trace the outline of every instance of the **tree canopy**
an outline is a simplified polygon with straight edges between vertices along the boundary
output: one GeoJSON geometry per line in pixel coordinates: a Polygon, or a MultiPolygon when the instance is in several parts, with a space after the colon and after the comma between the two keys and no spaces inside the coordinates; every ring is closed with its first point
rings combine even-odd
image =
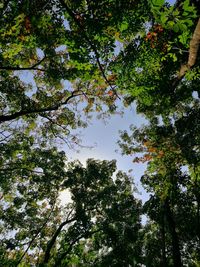
{"type": "Polygon", "coordinates": [[[197,0],[178,0],[173,4],[160,0],[137,1],[103,0],[98,1],[88,0],[71,1],[67,0],[1,0],[0,5],[0,146],[1,150],[0,161],[0,266],[31,266],[46,267],[69,266],[126,267],[130,266],[165,267],[200,266],[200,101],[200,57],[199,53],[200,37],[200,6],[197,0]],[[115,161],[100,161],[89,158],[85,167],[79,161],[69,162],[63,146],[67,145],[71,148],[81,145],[81,140],[76,134],[76,129],[87,127],[87,123],[94,114],[99,114],[99,118],[117,113],[119,103],[125,107],[135,103],[138,112],[148,120],[148,124],[137,127],[133,126],[121,132],[118,143],[123,154],[132,156],[135,163],[148,165],[141,179],[142,186],[149,194],[149,199],[144,204],[137,197],[133,178],[129,175],[117,170],[115,161]],[[63,204],[60,200],[61,191],[70,196],[70,202],[63,204]]]}

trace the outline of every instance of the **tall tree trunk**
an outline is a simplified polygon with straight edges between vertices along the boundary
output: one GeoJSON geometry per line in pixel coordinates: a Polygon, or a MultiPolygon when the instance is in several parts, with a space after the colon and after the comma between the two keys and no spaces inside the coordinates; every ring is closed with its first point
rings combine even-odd
{"type": "Polygon", "coordinates": [[[162,254],[161,267],[167,267],[166,251],[165,232],[165,219],[163,207],[162,206],[161,219],[161,224],[160,228],[161,236],[161,242],[162,254]]]}
{"type": "Polygon", "coordinates": [[[181,256],[179,243],[179,239],[176,231],[176,227],[172,212],[169,203],[169,199],[166,199],[165,204],[165,212],[167,221],[169,226],[172,242],[172,249],[173,257],[174,267],[182,267],[181,256]]]}
{"type": "Polygon", "coordinates": [[[194,186],[194,192],[197,203],[196,219],[197,221],[196,226],[197,234],[199,241],[199,246],[200,244],[200,230],[199,232],[200,226],[200,185],[198,181],[199,181],[198,172],[198,167],[197,169],[194,165],[193,169],[195,177],[194,186]]]}
{"type": "Polygon", "coordinates": [[[200,230],[199,232],[200,226],[200,197],[198,192],[196,196],[197,204],[197,214],[196,212],[197,220],[197,225],[196,223],[197,227],[196,228],[197,232],[196,232],[198,236],[199,248],[199,252],[200,250],[200,230]]]}

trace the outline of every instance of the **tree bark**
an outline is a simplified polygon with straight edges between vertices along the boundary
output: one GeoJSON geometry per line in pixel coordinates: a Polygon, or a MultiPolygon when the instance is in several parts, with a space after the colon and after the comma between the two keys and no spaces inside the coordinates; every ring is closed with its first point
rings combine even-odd
{"type": "Polygon", "coordinates": [[[178,75],[178,79],[181,80],[189,69],[194,66],[197,58],[200,42],[200,17],[198,21],[198,22],[194,31],[192,38],[190,42],[189,53],[188,61],[187,64],[182,65],[178,75]]]}
{"type": "Polygon", "coordinates": [[[195,65],[197,58],[200,42],[200,18],[199,18],[195,29],[192,37],[190,41],[189,54],[188,60],[186,64],[182,64],[178,72],[177,76],[172,83],[172,88],[173,86],[174,90],[184,77],[187,71],[189,70],[195,65]]]}

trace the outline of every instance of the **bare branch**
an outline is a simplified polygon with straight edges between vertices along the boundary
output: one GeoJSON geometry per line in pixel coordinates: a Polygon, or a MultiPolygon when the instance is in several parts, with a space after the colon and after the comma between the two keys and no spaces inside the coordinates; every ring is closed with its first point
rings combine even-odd
{"type": "Polygon", "coordinates": [[[199,48],[200,40],[200,17],[197,24],[197,25],[193,34],[192,38],[190,42],[189,56],[188,63],[189,67],[192,67],[195,63],[196,61],[199,48]]]}
{"type": "Polygon", "coordinates": [[[10,134],[7,136],[6,136],[1,133],[0,134],[1,134],[5,137],[1,139],[0,138],[0,143],[4,142],[6,140],[13,135],[11,134],[10,134]]]}

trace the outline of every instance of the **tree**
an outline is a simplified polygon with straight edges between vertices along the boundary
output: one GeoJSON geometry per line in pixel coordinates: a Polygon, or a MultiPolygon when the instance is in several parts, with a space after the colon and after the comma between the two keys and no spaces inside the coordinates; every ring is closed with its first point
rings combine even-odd
{"type": "MultiPolygon", "coordinates": [[[[149,125],[139,128],[132,127],[131,134],[125,131],[121,135],[122,141],[119,142],[123,153],[130,155],[136,154],[133,161],[140,163],[147,163],[147,169],[145,174],[141,179],[144,186],[153,195],[145,205],[145,209],[150,218],[150,226],[154,222],[158,235],[155,240],[161,239],[160,253],[162,257],[162,266],[180,266],[184,264],[193,266],[199,264],[198,240],[199,240],[197,228],[199,224],[199,201],[194,189],[195,187],[199,191],[199,143],[199,82],[198,78],[199,60],[199,7],[196,1],[177,1],[173,7],[160,1],[152,1],[151,14],[147,31],[128,43],[115,62],[111,66],[117,77],[117,85],[124,89],[126,105],[136,101],[138,112],[142,113],[149,121],[149,125]],[[171,251],[169,256],[167,252],[167,246],[171,251]],[[188,229],[193,225],[193,233],[188,229]],[[191,252],[191,242],[195,252],[191,252]],[[190,222],[183,218],[191,218],[190,222]],[[183,168],[188,171],[183,172],[183,168]]],[[[160,264],[155,258],[155,265],[160,264]]]]}
{"type": "MultiPolygon", "coordinates": [[[[129,264],[136,265],[140,259],[140,251],[137,245],[139,242],[140,218],[141,206],[140,202],[133,197],[132,185],[129,177],[122,172],[118,172],[114,182],[112,175],[116,170],[116,166],[114,162],[88,160],[86,169],[78,162],[70,163],[65,172],[62,155],[60,155],[60,167],[58,163],[59,154],[56,155],[54,150],[54,156],[51,163],[48,158],[50,168],[46,168],[33,174],[29,185],[26,177],[20,176],[20,185],[18,181],[15,192],[10,192],[10,197],[7,195],[2,196],[3,200],[2,211],[5,215],[1,215],[1,227],[9,232],[13,232],[12,236],[8,235],[4,232],[0,233],[4,236],[1,248],[2,252],[2,263],[6,266],[21,266],[32,263],[38,266],[61,266],[73,264],[73,261],[91,266],[96,262],[100,266],[104,266],[104,262],[109,260],[111,266],[126,266],[129,264]],[[58,189],[68,190],[71,194],[72,202],[61,208],[58,199],[58,189]],[[93,257],[86,259],[79,257],[81,246],[82,248],[82,253],[95,253],[93,257]],[[119,252],[124,247],[126,253],[119,254],[119,252]],[[37,186],[37,190],[34,190],[34,181],[37,186]],[[51,176],[54,179],[50,185],[51,176]],[[44,182],[46,177],[49,182],[44,182]],[[45,195],[45,188],[48,192],[45,195]],[[51,164],[55,162],[56,166],[51,164]],[[14,200],[10,198],[15,196],[14,200]],[[133,260],[133,252],[135,256],[133,260]],[[57,171],[61,168],[60,172],[57,171]],[[84,263],[85,260],[89,261],[84,263]]],[[[39,159],[41,165],[36,167],[42,169],[42,160],[46,160],[46,157],[39,159]]]]}
{"type": "MultiPolygon", "coordinates": [[[[118,94],[113,84],[115,79],[110,73],[108,66],[114,55],[115,42],[119,30],[124,31],[137,27],[141,28],[143,20],[139,18],[143,11],[143,1],[140,5],[134,1],[129,1],[124,5],[117,1],[102,1],[97,3],[93,1],[5,1],[0,5],[1,13],[0,21],[2,26],[0,31],[1,39],[0,73],[1,77],[0,97],[1,149],[1,187],[2,193],[1,218],[2,252],[1,261],[5,266],[34,264],[39,265],[60,265],[72,262],[75,249],[80,250],[81,244],[80,240],[84,238],[85,242],[99,232],[103,232],[106,238],[96,237],[99,243],[98,247],[92,246],[100,265],[105,257],[111,257],[109,261],[115,262],[119,248],[115,241],[131,243],[127,236],[127,230],[134,235],[137,242],[137,233],[140,227],[139,218],[139,203],[133,199],[129,180],[123,174],[119,174],[116,182],[123,186],[123,193],[112,180],[110,168],[114,169],[114,164],[104,162],[102,166],[91,162],[92,168],[96,167],[97,173],[102,170],[104,177],[99,173],[99,178],[104,178],[104,184],[100,181],[96,185],[92,183],[98,181],[79,164],[72,168],[71,174],[75,179],[69,186],[72,192],[73,204],[63,208],[59,207],[58,198],[60,190],[64,188],[64,178],[70,173],[65,170],[66,158],[64,152],[51,145],[60,138],[67,143],[77,143],[77,139],[71,133],[74,128],[86,126],[86,122],[82,119],[82,112],[86,115],[94,109],[101,112],[105,103],[111,113],[116,110],[114,104],[118,94]],[[86,178],[91,180],[91,192],[85,188],[80,188],[79,171],[86,178]],[[99,249],[113,246],[112,257],[107,255],[101,255],[99,249]],[[117,210],[122,213],[115,223],[117,210]],[[133,23],[129,16],[130,12],[136,19],[133,23]],[[78,103],[81,103],[81,112],[77,111],[78,103]],[[139,13],[135,13],[135,6],[140,7],[139,13]],[[117,229],[124,234],[116,235],[117,229]],[[133,213],[132,209],[135,205],[137,210],[133,213]],[[97,199],[95,194],[100,191],[97,199]],[[106,207],[108,201],[111,206],[106,207]]],[[[126,260],[122,254],[120,260],[122,264],[126,265],[133,260],[127,250],[126,260]]],[[[135,251],[134,244],[129,244],[129,251],[135,251]]],[[[138,249],[135,257],[138,262],[140,253],[138,249]]]]}
{"type": "MultiPolygon", "coordinates": [[[[161,239],[162,245],[160,252],[166,267],[172,256],[174,266],[182,266],[181,260],[186,264],[190,263],[192,266],[192,261],[198,262],[199,256],[198,248],[199,244],[199,235],[197,230],[199,222],[199,202],[196,190],[199,191],[198,169],[193,169],[198,160],[197,160],[198,151],[195,146],[191,145],[184,145],[182,141],[184,137],[188,136],[191,129],[189,124],[183,128],[184,134],[181,131],[181,127],[177,130],[176,125],[180,126],[179,122],[184,118],[175,121],[174,126],[170,125],[160,125],[155,122],[140,129],[132,128],[132,135],[125,132],[121,135],[123,142],[119,143],[124,153],[129,154],[138,153],[142,153],[141,157],[136,156],[133,162],[147,162],[147,169],[144,176],[140,178],[145,189],[152,194],[150,198],[144,205],[144,210],[151,219],[156,223],[157,233],[157,239],[161,239]],[[171,254],[167,254],[166,246],[171,250],[171,254]],[[187,147],[187,153],[184,153],[185,149],[187,147]],[[191,153],[196,156],[190,157],[191,153]]],[[[193,142],[198,138],[198,134],[193,127],[195,137],[193,142]]],[[[154,263],[155,265],[160,263],[154,263]]]]}
{"type": "Polygon", "coordinates": [[[198,54],[199,40],[197,37],[199,30],[199,24],[197,14],[195,10],[195,6],[190,6],[189,1],[185,1],[179,5],[170,6],[166,4],[163,5],[162,1],[157,3],[151,4],[151,15],[148,21],[149,25],[145,32],[138,34],[138,37],[133,39],[125,45],[124,50],[119,55],[115,62],[112,64],[112,68],[118,78],[116,82],[121,89],[124,89],[128,103],[135,100],[137,104],[137,110],[149,118],[161,115],[164,120],[171,114],[175,112],[187,102],[191,100],[193,91],[199,92],[196,85],[198,73],[198,54]],[[194,59],[193,63],[189,63],[192,56],[194,59]],[[193,43],[197,44],[193,50],[193,43]],[[173,21],[176,16],[176,25],[173,21]],[[187,45],[191,39],[190,47],[187,45]],[[195,80],[190,76],[195,77],[195,80]]]}
{"type": "MultiPolygon", "coordinates": [[[[1,6],[2,12],[1,18],[2,24],[1,36],[2,38],[1,48],[2,52],[0,69],[2,77],[2,101],[7,102],[7,110],[3,105],[1,110],[0,122],[4,122],[22,118],[32,118],[41,117],[51,123],[57,124],[61,126],[73,123],[68,118],[73,112],[68,108],[69,104],[76,98],[82,96],[88,103],[88,107],[86,110],[90,109],[96,97],[101,99],[109,105],[112,105],[117,94],[112,84],[107,67],[114,53],[115,39],[112,35],[125,25],[128,16],[127,11],[127,7],[131,7],[131,1],[124,6],[116,1],[109,1],[106,10],[104,1],[98,3],[81,1],[77,2],[54,1],[37,3],[39,1],[10,1],[1,6]],[[31,72],[32,78],[35,84],[32,86],[26,82],[19,79],[19,73],[24,71],[31,72]],[[73,90],[63,86],[63,81],[68,81],[73,84],[73,90]],[[108,91],[113,91],[112,97],[106,94],[108,91]],[[119,9],[123,14],[122,18],[118,13],[119,9]],[[113,16],[112,20],[108,19],[113,16]],[[98,22],[94,24],[94,20],[98,22]]],[[[139,14],[135,14],[139,24],[139,14]]],[[[129,10],[133,13],[134,9],[129,10]]],[[[62,130],[60,126],[59,131],[62,130]]]]}
{"type": "Polygon", "coordinates": [[[17,0],[4,1],[0,4],[1,39],[0,48],[0,122],[1,126],[0,137],[1,154],[0,159],[1,215],[1,262],[6,266],[27,266],[33,264],[37,266],[142,266],[198,266],[200,259],[199,247],[200,241],[199,231],[200,219],[199,170],[199,77],[200,9],[198,1],[194,0],[177,1],[173,6],[163,1],[133,1],[103,0],[99,1],[83,0],[75,1],[61,0],[41,1],[17,0]],[[151,194],[150,198],[143,206],[143,212],[148,218],[147,224],[142,228],[140,224],[141,203],[134,198],[129,177],[121,173],[112,179],[115,168],[115,162],[97,162],[89,159],[86,168],[77,162],[66,165],[67,159],[58,142],[65,142],[71,147],[80,141],[73,130],[87,126],[87,121],[94,111],[103,114],[113,114],[117,108],[117,100],[121,97],[124,101],[124,105],[128,105],[135,101],[138,111],[145,116],[149,123],[145,127],[131,129],[132,133],[123,132],[120,144],[124,154],[135,154],[133,161],[147,164],[147,169],[141,180],[144,186],[151,194]],[[58,199],[60,191],[66,189],[71,192],[72,203],[61,208],[58,199]]]}

